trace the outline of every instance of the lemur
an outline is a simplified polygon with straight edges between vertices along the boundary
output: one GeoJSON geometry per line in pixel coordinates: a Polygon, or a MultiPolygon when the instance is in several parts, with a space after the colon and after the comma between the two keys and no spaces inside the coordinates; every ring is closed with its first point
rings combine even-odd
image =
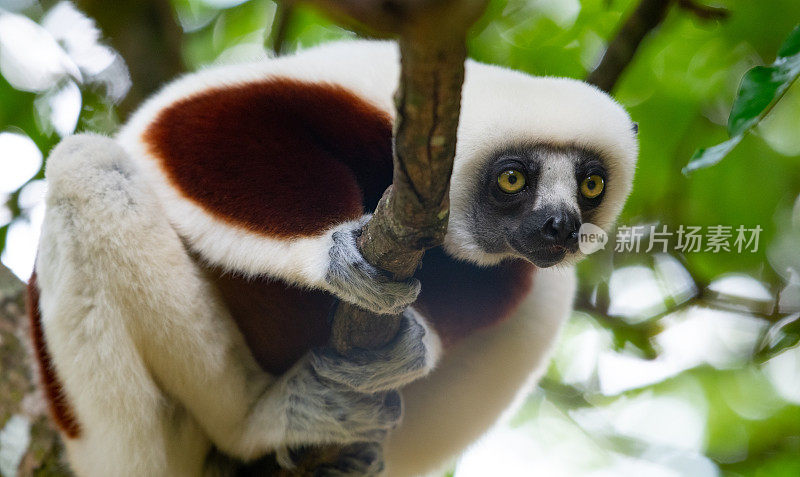
{"type": "Polygon", "coordinates": [[[69,464],[78,476],[193,476],[213,474],[208,457],[212,449],[246,462],[276,451],[282,465],[291,465],[291,449],[306,444],[372,442],[374,450],[319,475],[417,475],[438,469],[479,437],[530,390],[542,374],[560,328],[572,309],[579,226],[586,221],[607,229],[617,217],[630,190],[638,151],[633,122],[621,106],[597,88],[573,79],[537,77],[468,60],[450,194],[451,210],[444,246],[427,251],[413,280],[395,281],[363,259],[356,244],[357,233],[392,180],[393,94],[400,74],[397,46],[389,42],[350,41],[329,44],[289,56],[232,66],[214,67],[179,78],[146,102],[113,138],[84,133],[65,139],[49,154],[47,208],[29,299],[36,354],[52,414],[63,435],[69,464]],[[330,332],[328,317],[339,299],[378,313],[403,313],[401,333],[386,347],[346,359],[325,346],[330,332]]]}

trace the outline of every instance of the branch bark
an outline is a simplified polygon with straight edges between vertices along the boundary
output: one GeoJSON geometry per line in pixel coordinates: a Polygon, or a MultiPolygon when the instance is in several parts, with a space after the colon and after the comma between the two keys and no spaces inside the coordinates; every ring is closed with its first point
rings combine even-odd
{"type": "Polygon", "coordinates": [[[617,34],[609,43],[606,51],[599,65],[591,72],[586,81],[607,92],[611,91],[618,81],[626,67],[631,63],[637,50],[647,34],[658,27],[663,21],[673,0],[643,0],[623,24],[617,34]]]}

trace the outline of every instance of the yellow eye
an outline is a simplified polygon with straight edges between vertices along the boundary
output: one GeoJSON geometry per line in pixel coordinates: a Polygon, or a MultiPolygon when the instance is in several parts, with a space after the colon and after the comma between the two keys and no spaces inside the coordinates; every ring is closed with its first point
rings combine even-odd
{"type": "Polygon", "coordinates": [[[498,185],[503,192],[510,193],[516,193],[523,189],[526,183],[525,176],[520,171],[511,169],[503,172],[498,176],[498,185]]]}
{"type": "Polygon", "coordinates": [[[604,181],[602,177],[598,175],[592,175],[583,180],[580,187],[581,194],[585,197],[591,199],[598,197],[602,193],[604,189],[604,181]]]}

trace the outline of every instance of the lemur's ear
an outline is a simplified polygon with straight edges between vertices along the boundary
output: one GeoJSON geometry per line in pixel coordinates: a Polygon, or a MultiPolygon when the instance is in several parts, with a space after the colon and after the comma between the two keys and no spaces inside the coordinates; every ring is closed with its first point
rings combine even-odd
{"type": "Polygon", "coordinates": [[[639,127],[638,123],[636,122],[635,121],[632,125],[632,128],[631,128],[635,135],[638,135],[639,127]]]}

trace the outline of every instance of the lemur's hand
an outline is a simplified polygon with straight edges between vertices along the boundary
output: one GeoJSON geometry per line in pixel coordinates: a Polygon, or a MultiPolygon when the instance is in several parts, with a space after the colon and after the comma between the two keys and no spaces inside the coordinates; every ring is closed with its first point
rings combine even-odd
{"type": "MultiPolygon", "coordinates": [[[[383,457],[383,451],[382,444],[377,442],[358,442],[344,447],[338,455],[336,462],[323,464],[315,468],[313,475],[317,477],[376,477],[382,474],[385,467],[383,457]]],[[[287,449],[284,453],[278,452],[278,461],[281,466],[288,469],[294,468],[296,464],[295,457],[292,451],[287,449]]]]}
{"type": "Polygon", "coordinates": [[[348,446],[339,456],[338,461],[332,464],[326,464],[315,469],[315,477],[375,477],[381,475],[385,467],[383,459],[383,449],[380,443],[358,443],[348,446]]]}
{"type": "MultiPolygon", "coordinates": [[[[285,413],[287,444],[291,446],[335,443],[344,445],[367,442],[382,442],[389,431],[398,425],[402,412],[402,403],[400,393],[395,390],[368,393],[359,391],[345,384],[328,379],[317,372],[312,359],[303,359],[285,377],[284,388],[287,394],[285,413]]],[[[279,449],[278,456],[279,462],[284,466],[291,466],[291,454],[285,449],[279,449]]]]}
{"type": "Polygon", "coordinates": [[[332,381],[346,385],[360,392],[371,393],[399,388],[427,374],[434,366],[437,360],[440,346],[434,333],[426,328],[425,322],[411,307],[403,311],[403,320],[397,335],[390,343],[379,349],[355,349],[346,358],[329,347],[319,348],[312,351],[311,360],[313,368],[317,374],[332,381]]]}
{"type": "MultiPolygon", "coordinates": [[[[435,364],[440,346],[435,333],[428,329],[423,319],[412,308],[403,311],[403,321],[396,338],[379,350],[359,350],[345,358],[329,347],[314,349],[293,371],[286,383],[290,395],[287,416],[290,433],[296,433],[296,438],[289,440],[299,442],[331,442],[350,444],[339,460],[318,470],[318,476],[378,476],[383,470],[382,443],[388,432],[400,422],[402,411],[401,395],[396,389],[427,374],[435,364]]],[[[292,467],[294,463],[292,452],[287,448],[278,451],[278,462],[285,467],[292,467]]]]}
{"type": "Polygon", "coordinates": [[[360,221],[346,223],[333,233],[333,244],[329,251],[330,263],[325,279],[330,289],[338,298],[379,314],[398,314],[417,299],[420,289],[420,282],[414,278],[403,281],[395,281],[383,271],[370,264],[361,254],[357,245],[357,238],[364,223],[369,220],[369,216],[364,216],[360,221]]]}

